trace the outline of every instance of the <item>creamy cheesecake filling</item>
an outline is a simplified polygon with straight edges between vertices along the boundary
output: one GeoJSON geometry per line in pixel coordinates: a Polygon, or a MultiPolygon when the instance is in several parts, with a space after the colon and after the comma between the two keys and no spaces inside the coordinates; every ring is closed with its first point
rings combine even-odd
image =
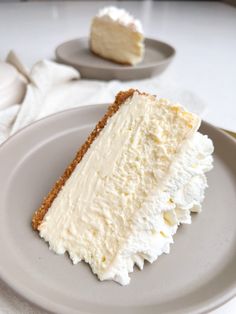
{"type": "Polygon", "coordinates": [[[62,189],[52,204],[39,228],[41,237],[48,241],[51,248],[58,254],[62,254],[67,251],[75,264],[84,259],[101,280],[112,279],[124,284],[129,282],[128,273],[133,270],[134,262],[142,269],[144,258],[152,262],[163,252],[168,253],[169,249],[169,244],[173,242],[172,236],[176,231],[179,223],[191,223],[190,210],[199,211],[204,194],[206,183],[204,172],[210,169],[212,160],[210,155],[212,151],[212,143],[208,138],[198,133],[194,134],[200,123],[199,118],[176,105],[171,105],[165,100],[158,100],[153,97],[134,93],[108,121],[106,126],[95,140],[62,189]]]}
{"type": "Polygon", "coordinates": [[[97,18],[94,18],[91,29],[90,44],[92,51],[105,58],[118,62],[126,64],[130,64],[134,65],[140,62],[143,58],[144,50],[144,46],[143,42],[144,38],[142,34],[124,26],[123,24],[119,24],[109,20],[105,20],[97,18]]]}
{"type": "Polygon", "coordinates": [[[113,7],[108,7],[103,9],[93,18],[90,35],[90,46],[93,52],[105,58],[121,63],[133,65],[139,63],[143,59],[144,49],[144,37],[142,27],[140,22],[132,17],[129,13],[124,10],[113,7]]]}

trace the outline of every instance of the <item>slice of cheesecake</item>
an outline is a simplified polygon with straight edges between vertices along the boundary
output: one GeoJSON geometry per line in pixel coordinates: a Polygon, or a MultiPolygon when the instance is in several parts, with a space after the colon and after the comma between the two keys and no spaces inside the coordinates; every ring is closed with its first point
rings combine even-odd
{"type": "Polygon", "coordinates": [[[93,18],[90,33],[90,48],[92,52],[106,59],[108,59],[118,63],[125,64],[134,65],[142,61],[144,52],[144,37],[140,21],[135,19],[127,12],[125,10],[114,7],[107,7],[103,9],[93,18]]]}
{"type": "Polygon", "coordinates": [[[190,211],[200,211],[205,189],[207,185],[204,173],[212,168],[212,158],[213,146],[211,140],[197,131],[200,124],[200,118],[181,107],[166,100],[132,90],[118,93],[115,101],[109,108],[78,152],[75,158],[55,185],[33,217],[32,223],[34,229],[39,231],[41,237],[45,239],[53,251],[59,254],[68,253],[74,264],[82,260],[88,263],[100,280],[112,279],[124,285],[129,283],[129,272],[133,271],[134,263],[142,269],[145,261],[154,262],[161,253],[168,253],[170,244],[180,223],[191,223],[190,211]]]}

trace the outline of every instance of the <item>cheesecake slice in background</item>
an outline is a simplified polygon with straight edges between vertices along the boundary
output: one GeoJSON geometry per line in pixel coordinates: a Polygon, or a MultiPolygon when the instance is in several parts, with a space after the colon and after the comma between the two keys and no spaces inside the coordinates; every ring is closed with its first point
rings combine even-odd
{"type": "Polygon", "coordinates": [[[140,21],[133,18],[128,12],[123,9],[119,9],[115,7],[107,7],[103,9],[93,18],[90,33],[90,48],[92,52],[101,57],[118,63],[130,65],[134,65],[142,61],[144,52],[144,37],[140,21]]]}
{"type": "Polygon", "coordinates": [[[197,132],[201,122],[199,117],[189,112],[177,104],[134,90],[129,90],[120,93],[79,150],[75,158],[55,185],[33,217],[32,224],[34,229],[39,231],[40,236],[49,243],[50,248],[59,255],[68,252],[74,264],[83,260],[91,266],[92,270],[100,280],[114,280],[125,286],[130,280],[129,273],[133,271],[134,263],[142,270],[145,260],[153,263],[162,253],[169,253],[170,245],[173,241],[173,236],[181,223],[191,223],[191,211],[199,213],[207,185],[205,173],[212,168],[213,143],[207,136],[197,132]]]}

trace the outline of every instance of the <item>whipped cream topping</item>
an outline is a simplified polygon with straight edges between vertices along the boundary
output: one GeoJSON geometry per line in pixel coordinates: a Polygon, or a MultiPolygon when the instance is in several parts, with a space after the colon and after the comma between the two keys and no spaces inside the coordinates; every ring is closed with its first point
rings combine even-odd
{"type": "Polygon", "coordinates": [[[129,283],[129,274],[133,269],[135,263],[142,269],[145,259],[152,263],[161,253],[168,253],[170,244],[179,224],[191,222],[190,211],[200,211],[205,189],[207,185],[204,173],[212,168],[212,159],[211,154],[213,150],[212,142],[206,137],[196,132],[200,122],[199,118],[180,107],[167,101],[150,96],[134,93],[120,108],[114,116],[109,119],[107,124],[93,143],[64,186],[53,203],[40,226],[40,236],[49,242],[50,248],[59,254],[68,252],[74,264],[84,260],[89,263],[94,273],[102,280],[112,279],[124,285],[129,283]]]}
{"type": "Polygon", "coordinates": [[[213,145],[211,140],[198,132],[188,139],[170,167],[168,175],[164,181],[161,188],[154,192],[152,196],[144,203],[141,211],[136,215],[133,230],[125,244],[120,250],[108,271],[102,275],[101,280],[105,280],[112,279],[126,286],[130,281],[129,273],[132,272],[135,264],[141,269],[143,269],[144,261],[154,262],[160,255],[164,253],[168,254],[170,250],[170,244],[174,242],[173,237],[181,223],[191,224],[191,212],[197,212],[201,211],[201,204],[204,198],[204,191],[207,186],[206,177],[204,173],[212,169],[212,163],[213,159],[211,155],[213,151],[213,145]]]}
{"type": "Polygon", "coordinates": [[[96,16],[97,18],[108,19],[114,22],[116,22],[128,27],[129,27],[135,31],[140,32],[138,33],[143,33],[143,29],[140,21],[136,19],[124,9],[117,8],[113,6],[109,6],[111,7],[106,7],[100,10],[98,14],[96,16]]]}

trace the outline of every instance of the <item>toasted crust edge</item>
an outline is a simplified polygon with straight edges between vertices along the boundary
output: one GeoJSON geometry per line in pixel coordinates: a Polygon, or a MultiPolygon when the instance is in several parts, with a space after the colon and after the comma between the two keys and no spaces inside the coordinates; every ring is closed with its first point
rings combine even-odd
{"type": "Polygon", "coordinates": [[[119,92],[116,97],[114,103],[109,106],[105,114],[102,118],[97,124],[94,129],[90,134],[85,142],[80,148],[77,153],[75,157],[65,170],[63,174],[56,182],[49,193],[44,199],[41,205],[33,215],[32,220],[32,227],[34,230],[38,230],[41,223],[45,215],[56,197],[71,175],[75,168],[82,159],[85,154],[93,142],[107,123],[108,119],[114,115],[119,109],[122,104],[130,97],[131,97],[136,90],[132,89],[127,90],[119,92]]]}

